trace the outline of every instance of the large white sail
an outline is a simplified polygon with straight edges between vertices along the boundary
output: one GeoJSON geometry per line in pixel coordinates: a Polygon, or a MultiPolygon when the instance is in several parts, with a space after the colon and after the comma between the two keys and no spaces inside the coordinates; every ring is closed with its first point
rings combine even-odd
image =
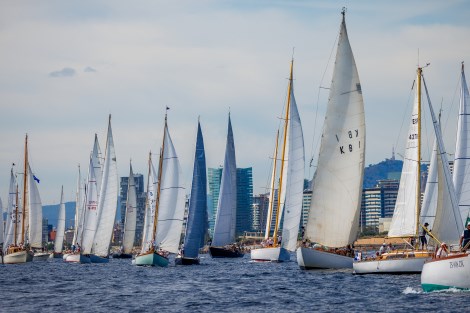
{"type": "Polygon", "coordinates": [[[426,184],[421,211],[420,218],[420,223],[423,225],[428,222],[430,229],[432,227],[436,213],[437,202],[438,192],[438,175],[437,170],[438,166],[437,151],[437,140],[435,140],[431,157],[426,184]]]}
{"type": "Polygon", "coordinates": [[[29,228],[28,237],[30,246],[34,248],[42,248],[43,244],[42,231],[42,205],[37,184],[37,183],[28,163],[28,182],[27,186],[28,190],[27,194],[28,198],[27,204],[29,207],[28,211],[29,215],[29,228]]]}
{"type": "Polygon", "coordinates": [[[283,176],[286,178],[285,195],[282,237],[282,247],[293,252],[296,248],[298,238],[300,219],[302,211],[304,176],[304,167],[305,163],[303,134],[301,122],[296,103],[293,90],[293,82],[291,78],[290,83],[290,117],[288,131],[286,151],[288,151],[286,176],[283,176]]]}
{"type": "Polygon", "coordinates": [[[266,219],[265,234],[265,239],[268,239],[270,237],[272,221],[273,217],[274,205],[276,198],[277,189],[275,189],[276,179],[277,156],[279,131],[276,137],[276,144],[273,156],[273,164],[271,176],[270,187],[268,207],[266,219]]]}
{"type": "Polygon", "coordinates": [[[136,228],[137,206],[137,201],[136,188],[132,165],[130,165],[130,172],[128,180],[128,185],[126,206],[125,221],[124,225],[123,244],[123,253],[130,254],[132,251],[134,244],[136,228]]]}
{"type": "Polygon", "coordinates": [[[443,241],[453,244],[457,244],[463,229],[463,225],[453,183],[448,164],[447,154],[444,145],[440,128],[433,110],[426,84],[423,78],[425,88],[436,136],[438,151],[437,155],[438,165],[438,196],[436,212],[436,216],[432,228],[433,233],[441,242],[443,241]]]}
{"type": "Polygon", "coordinates": [[[181,186],[181,170],[179,161],[168,130],[168,128],[165,124],[166,129],[164,143],[161,167],[160,198],[159,196],[157,230],[155,242],[160,249],[173,253],[177,253],[178,251],[182,230],[185,206],[184,190],[181,186]]]}
{"type": "Polygon", "coordinates": [[[95,172],[96,181],[97,183],[98,197],[99,199],[99,195],[101,188],[102,178],[103,174],[102,157],[97,134],[95,134],[94,144],[92,152],[92,160],[93,168],[95,172]]]}
{"type": "Polygon", "coordinates": [[[142,240],[142,246],[141,251],[143,252],[148,251],[151,247],[153,241],[153,237],[152,232],[154,223],[155,215],[155,210],[156,192],[158,177],[156,171],[152,162],[151,157],[149,157],[149,172],[147,188],[147,196],[145,212],[143,233],[142,240]]]}
{"type": "Polygon", "coordinates": [[[81,238],[83,230],[83,218],[84,214],[83,213],[85,205],[85,201],[84,184],[82,183],[80,165],[78,167],[78,175],[76,191],[76,202],[75,206],[74,227],[74,235],[72,243],[74,245],[76,245],[78,238],[81,238]]]}
{"type": "Polygon", "coordinates": [[[99,213],[98,226],[95,235],[92,252],[98,256],[105,257],[109,256],[109,249],[112,237],[117,208],[118,192],[119,185],[118,178],[116,158],[112,133],[111,124],[111,115],[109,118],[106,148],[101,187],[99,194],[98,207],[98,215],[99,213]]]}
{"type": "Polygon", "coordinates": [[[59,209],[58,220],[54,245],[54,252],[57,253],[62,253],[65,233],[65,205],[63,197],[63,187],[62,185],[60,202],[59,209]]]}
{"type": "Polygon", "coordinates": [[[459,117],[457,127],[457,136],[455,152],[453,177],[453,181],[461,213],[462,223],[466,221],[470,213],[470,133],[470,97],[466,82],[463,63],[462,62],[461,77],[460,100],[459,117]]]}
{"type": "Polygon", "coordinates": [[[97,185],[96,181],[95,172],[93,168],[92,158],[90,156],[90,162],[89,166],[88,179],[85,196],[85,204],[83,218],[83,230],[82,234],[81,239],[77,240],[77,245],[80,246],[83,254],[90,254],[93,246],[93,241],[96,231],[99,217],[97,209],[98,207],[97,185]]]}
{"type": "Polygon", "coordinates": [[[362,92],[355,62],[347,34],[344,15],[340,30],[335,64],[329,97],[328,106],[324,123],[316,173],[314,177],[314,187],[305,234],[306,238],[313,242],[317,242],[332,247],[340,247],[351,243],[355,240],[357,233],[362,192],[365,150],[365,119],[362,92]]]}
{"type": "Polygon", "coordinates": [[[22,226],[22,215],[21,208],[19,208],[17,203],[18,197],[18,188],[16,178],[13,172],[13,169],[11,169],[11,173],[10,180],[8,202],[7,213],[5,225],[5,230],[4,247],[5,252],[9,244],[15,244],[15,227],[16,229],[16,241],[17,245],[21,240],[22,226]]]}
{"type": "Polygon", "coordinates": [[[228,125],[228,129],[226,146],[224,164],[223,168],[218,202],[216,219],[212,244],[214,246],[222,246],[236,242],[235,241],[236,219],[236,203],[237,199],[236,178],[236,163],[234,142],[230,116],[229,114],[228,125]]]}
{"type": "Polygon", "coordinates": [[[416,91],[413,109],[408,133],[403,165],[397,198],[388,236],[391,237],[400,237],[415,236],[417,233],[416,225],[417,211],[417,183],[418,167],[420,163],[418,159],[418,126],[419,128],[418,120],[419,108],[418,110],[419,96],[419,90],[417,82],[415,85],[416,91]]]}

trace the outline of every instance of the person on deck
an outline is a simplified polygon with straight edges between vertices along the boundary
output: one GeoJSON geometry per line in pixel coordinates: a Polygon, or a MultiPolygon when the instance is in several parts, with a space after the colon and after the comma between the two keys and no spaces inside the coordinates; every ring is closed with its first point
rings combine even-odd
{"type": "Polygon", "coordinates": [[[447,246],[445,242],[442,242],[440,247],[437,252],[436,255],[437,258],[440,258],[448,256],[448,250],[447,246]]]}
{"type": "Polygon", "coordinates": [[[379,255],[383,255],[381,254],[385,253],[386,247],[386,243],[383,243],[379,250],[379,255]]]}
{"type": "Polygon", "coordinates": [[[427,249],[427,239],[426,237],[427,233],[427,229],[429,225],[428,223],[425,223],[423,227],[422,226],[422,231],[419,237],[421,245],[421,249],[424,250],[426,246],[427,249]]]}
{"type": "Polygon", "coordinates": [[[467,224],[467,229],[464,230],[461,236],[460,241],[460,245],[462,248],[462,250],[466,250],[466,248],[465,247],[470,240],[470,222],[468,223],[467,224]]]}

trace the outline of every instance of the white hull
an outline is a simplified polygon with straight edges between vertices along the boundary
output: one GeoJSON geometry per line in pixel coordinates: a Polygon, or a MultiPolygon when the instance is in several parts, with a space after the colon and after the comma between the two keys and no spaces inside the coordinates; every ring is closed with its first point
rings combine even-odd
{"type": "Polygon", "coordinates": [[[353,258],[348,257],[332,253],[330,253],[303,247],[299,247],[297,250],[297,262],[301,269],[331,269],[352,268],[353,264],[353,258]]]}
{"type": "Polygon", "coordinates": [[[66,258],[70,255],[72,254],[66,253],[65,254],[64,253],[62,257],[64,261],[65,259],[66,261],[66,258]]]}
{"type": "Polygon", "coordinates": [[[424,264],[421,275],[421,284],[424,291],[432,291],[452,288],[463,289],[470,289],[470,258],[468,254],[461,254],[459,255],[452,255],[448,257],[440,259],[434,259],[424,264]]]}
{"type": "Polygon", "coordinates": [[[285,249],[280,247],[267,247],[269,248],[265,248],[253,249],[251,251],[251,259],[255,261],[261,261],[280,262],[290,261],[290,256],[289,252],[285,249]]]}
{"type": "Polygon", "coordinates": [[[50,255],[49,253],[44,253],[40,252],[42,253],[35,253],[34,256],[33,261],[47,261],[49,259],[50,255]]]}
{"type": "Polygon", "coordinates": [[[33,257],[32,253],[28,251],[24,250],[22,251],[16,252],[8,254],[3,256],[3,260],[4,264],[14,264],[30,262],[32,261],[33,257]]]}
{"type": "Polygon", "coordinates": [[[423,266],[426,261],[431,259],[431,256],[425,255],[418,257],[399,257],[393,258],[393,253],[390,259],[365,260],[361,261],[357,261],[353,263],[354,274],[406,274],[421,273],[423,266]]]}
{"type": "Polygon", "coordinates": [[[69,263],[83,263],[81,264],[91,263],[90,257],[88,256],[83,255],[79,254],[69,254],[64,260],[69,263]]]}

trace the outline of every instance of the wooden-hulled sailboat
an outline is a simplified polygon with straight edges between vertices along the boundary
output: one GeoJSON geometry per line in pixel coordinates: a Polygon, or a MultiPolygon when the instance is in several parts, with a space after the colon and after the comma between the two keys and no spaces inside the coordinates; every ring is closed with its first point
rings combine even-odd
{"type": "MultiPolygon", "coordinates": [[[[25,158],[24,163],[23,186],[22,203],[20,207],[18,185],[16,185],[16,207],[14,211],[13,223],[12,224],[14,237],[12,242],[6,250],[4,257],[4,264],[32,262],[34,254],[29,248],[42,248],[42,208],[37,187],[35,184],[35,177],[32,173],[29,165],[28,156],[28,137],[26,134],[25,143],[25,158]]],[[[12,187],[10,184],[10,194],[12,187]]]]}
{"type": "Polygon", "coordinates": [[[132,258],[132,252],[134,245],[135,235],[136,229],[137,207],[137,195],[135,181],[133,172],[132,168],[132,164],[130,164],[130,171],[128,181],[128,185],[126,205],[125,222],[124,220],[123,238],[121,250],[119,253],[114,253],[112,258],[132,258]]]}
{"type": "Polygon", "coordinates": [[[236,176],[236,163],[234,142],[230,116],[229,113],[227,138],[224,163],[222,174],[217,208],[217,212],[212,243],[208,250],[213,258],[225,258],[244,257],[240,249],[235,243],[236,227],[236,203],[237,199],[236,176]]]}
{"type": "Polygon", "coordinates": [[[50,255],[54,258],[62,258],[63,245],[64,241],[65,233],[65,205],[63,197],[63,187],[62,185],[61,191],[61,195],[59,208],[58,221],[56,231],[56,235],[54,243],[54,252],[50,255]]]}
{"type": "MultiPolygon", "coordinates": [[[[304,151],[302,127],[294,96],[293,87],[293,59],[291,62],[289,81],[287,92],[286,111],[284,116],[283,143],[281,147],[281,164],[278,190],[277,205],[274,230],[272,238],[273,244],[265,247],[251,250],[251,259],[258,261],[272,261],[276,262],[289,261],[290,257],[289,251],[296,251],[302,207],[304,175],[304,151]],[[280,243],[278,240],[278,232],[280,224],[281,216],[283,216],[283,222],[282,239],[280,243]]],[[[273,164],[272,176],[270,190],[270,197],[269,210],[266,222],[265,243],[270,241],[270,233],[271,221],[273,213],[276,175],[277,165],[278,137],[277,135],[273,164]]]]}
{"type": "Polygon", "coordinates": [[[165,120],[163,142],[160,153],[157,184],[156,191],[155,206],[146,214],[146,218],[152,219],[151,223],[144,222],[145,225],[151,225],[151,229],[145,236],[144,240],[149,239],[143,245],[141,252],[135,258],[135,265],[146,266],[159,266],[164,267],[169,264],[168,253],[177,253],[182,230],[184,214],[184,189],[180,186],[181,182],[180,175],[181,170],[178,158],[168,130],[167,119],[167,114],[165,114],[165,120]]]}
{"type": "Polygon", "coordinates": [[[200,261],[198,256],[200,247],[201,249],[204,245],[205,235],[208,227],[207,208],[207,181],[204,142],[200,124],[198,120],[198,126],[194,162],[192,184],[188,211],[188,215],[184,240],[183,247],[180,252],[180,255],[175,258],[175,263],[179,265],[184,265],[199,264],[200,261]]]}
{"type": "MultiPolygon", "coordinates": [[[[421,98],[422,68],[418,67],[417,71],[416,90],[416,94],[409,129],[402,173],[394,212],[388,235],[388,237],[402,238],[407,241],[410,238],[418,238],[418,234],[421,228],[420,224],[421,208],[421,129],[421,98]]],[[[422,269],[424,262],[432,257],[432,253],[427,250],[420,250],[409,244],[408,248],[395,250],[385,253],[374,259],[354,262],[354,272],[358,274],[381,273],[391,273],[395,274],[406,273],[420,273],[422,269]]],[[[438,184],[444,183],[443,177],[439,174],[444,170],[438,167],[438,184]]],[[[437,154],[438,164],[442,161],[443,155],[437,154]]],[[[436,209],[436,213],[440,211],[438,202],[436,209]]],[[[436,139],[439,145],[439,139],[436,131],[436,139]]],[[[432,231],[436,231],[435,226],[432,231]]]]}
{"type": "MultiPolygon", "coordinates": [[[[470,153],[468,146],[470,139],[468,126],[470,122],[470,117],[468,113],[470,109],[470,97],[466,82],[463,62],[461,72],[460,100],[459,117],[458,119],[456,149],[454,163],[453,181],[456,193],[456,205],[445,207],[441,214],[437,214],[433,227],[432,233],[440,240],[446,242],[450,248],[452,243],[459,244],[457,240],[462,232],[463,226],[468,224],[468,193],[470,190],[470,177],[468,170],[470,163],[470,153]]],[[[436,257],[424,264],[421,275],[421,284],[424,291],[430,291],[447,289],[451,288],[462,289],[470,289],[470,258],[468,252],[448,253],[448,256],[439,258],[436,257]]],[[[445,152],[442,159],[443,163],[447,162],[445,152]]]]}
{"type": "Polygon", "coordinates": [[[363,100],[361,86],[354,58],[349,41],[345,21],[345,10],[343,9],[335,63],[329,97],[328,106],[324,123],[317,167],[314,177],[314,185],[307,223],[303,240],[303,246],[297,249],[297,263],[303,269],[328,268],[352,268],[354,254],[350,246],[355,241],[357,234],[362,192],[365,151],[365,120],[363,100]]]}

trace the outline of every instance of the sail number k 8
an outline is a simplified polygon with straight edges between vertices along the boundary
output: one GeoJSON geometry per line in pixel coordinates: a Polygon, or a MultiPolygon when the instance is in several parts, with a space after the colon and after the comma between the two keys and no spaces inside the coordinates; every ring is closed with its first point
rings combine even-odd
{"type": "MultiPolygon", "coordinates": [[[[355,148],[361,148],[361,143],[359,140],[356,145],[351,143],[352,144],[343,145],[339,146],[340,154],[344,154],[347,152],[353,152],[355,148]]],[[[351,130],[347,132],[347,135],[349,139],[357,138],[359,135],[359,130],[357,129],[353,130],[351,130]]],[[[339,138],[337,134],[336,137],[336,138],[339,143],[339,138]]]]}

